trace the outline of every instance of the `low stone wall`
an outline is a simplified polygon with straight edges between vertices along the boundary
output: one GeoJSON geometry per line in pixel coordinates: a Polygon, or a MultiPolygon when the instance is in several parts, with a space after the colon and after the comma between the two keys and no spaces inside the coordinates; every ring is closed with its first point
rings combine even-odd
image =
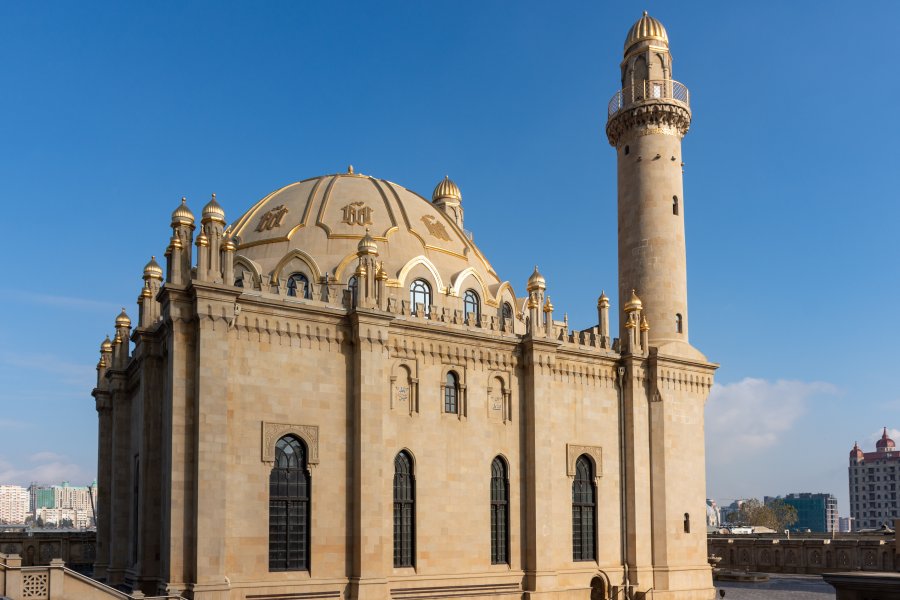
{"type": "Polygon", "coordinates": [[[900,559],[897,555],[895,539],[893,533],[889,536],[873,535],[843,536],[832,538],[795,537],[789,538],[770,535],[734,535],[730,536],[712,535],[708,536],[708,554],[721,557],[718,568],[756,571],[769,573],[820,574],[827,571],[900,571],[900,559]]]}
{"type": "Polygon", "coordinates": [[[20,556],[23,567],[47,565],[54,559],[62,559],[68,568],[87,575],[92,575],[96,551],[96,531],[27,530],[21,531],[0,531],[0,553],[20,556]]]}

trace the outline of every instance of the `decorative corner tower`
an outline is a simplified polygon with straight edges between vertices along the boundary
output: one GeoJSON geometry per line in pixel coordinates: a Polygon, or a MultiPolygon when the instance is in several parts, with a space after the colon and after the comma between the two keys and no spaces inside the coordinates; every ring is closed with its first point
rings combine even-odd
{"type": "MultiPolygon", "coordinates": [[[[644,314],[649,322],[649,343],[655,347],[670,342],[688,342],[688,322],[681,140],[692,121],[687,87],[672,78],[672,62],[666,30],[661,23],[644,12],[643,17],[634,24],[627,35],[621,67],[621,90],[609,101],[606,131],[610,144],[617,149],[618,200],[619,307],[625,307],[635,290],[644,303],[644,314]]],[[[626,315],[620,312],[620,339],[626,339],[626,315]]]]}

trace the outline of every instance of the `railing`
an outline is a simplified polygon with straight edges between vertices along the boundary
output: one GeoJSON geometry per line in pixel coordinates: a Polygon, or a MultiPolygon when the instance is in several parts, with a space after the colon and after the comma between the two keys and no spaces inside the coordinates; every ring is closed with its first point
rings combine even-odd
{"type": "Polygon", "coordinates": [[[640,102],[661,99],[674,100],[682,104],[688,109],[690,105],[688,88],[683,84],[673,80],[643,80],[624,88],[616,93],[608,103],[608,117],[611,117],[619,111],[640,102]]]}

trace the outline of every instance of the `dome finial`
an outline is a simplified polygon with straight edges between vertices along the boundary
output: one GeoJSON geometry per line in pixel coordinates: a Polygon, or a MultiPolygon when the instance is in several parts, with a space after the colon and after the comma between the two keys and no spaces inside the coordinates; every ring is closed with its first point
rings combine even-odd
{"type": "Polygon", "coordinates": [[[646,10],[643,11],[643,16],[646,17],[648,16],[648,11],[646,10]]]}
{"type": "Polygon", "coordinates": [[[461,201],[461,192],[459,188],[449,177],[449,175],[445,175],[444,179],[440,181],[434,190],[432,200],[434,202],[441,200],[452,200],[461,201]]]}

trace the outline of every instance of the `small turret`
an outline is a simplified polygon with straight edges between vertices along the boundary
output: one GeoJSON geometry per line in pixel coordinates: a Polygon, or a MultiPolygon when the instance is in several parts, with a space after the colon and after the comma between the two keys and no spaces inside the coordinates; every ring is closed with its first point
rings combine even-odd
{"type": "Polygon", "coordinates": [[[463,209],[461,205],[461,193],[459,188],[447,175],[443,180],[439,182],[433,192],[432,201],[436,206],[442,210],[462,229],[463,227],[463,209]]]}
{"type": "Polygon", "coordinates": [[[172,213],[171,225],[173,233],[169,246],[166,251],[167,261],[167,282],[183,285],[190,280],[192,260],[192,239],[195,226],[194,216],[186,204],[186,198],[182,196],[181,203],[172,213]]]}

